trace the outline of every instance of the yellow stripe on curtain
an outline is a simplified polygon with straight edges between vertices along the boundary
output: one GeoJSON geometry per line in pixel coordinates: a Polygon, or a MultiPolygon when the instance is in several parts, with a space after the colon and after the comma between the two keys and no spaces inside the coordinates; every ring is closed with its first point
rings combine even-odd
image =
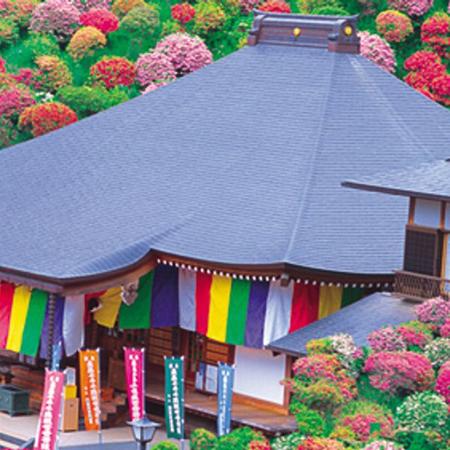
{"type": "Polygon", "coordinates": [[[232,277],[215,276],[214,274],[210,291],[210,304],[208,326],[207,336],[212,339],[222,342],[225,342],[226,338],[227,327],[230,298],[232,281],[232,277]]]}
{"type": "Polygon", "coordinates": [[[21,349],[24,330],[32,292],[30,288],[24,285],[16,287],[14,294],[10,320],[10,325],[6,349],[12,351],[19,353],[21,349]]]}
{"type": "Polygon", "coordinates": [[[108,289],[100,298],[102,303],[102,307],[94,313],[94,319],[98,324],[108,328],[113,328],[117,320],[121,304],[121,288],[119,287],[108,289]]]}
{"type": "Polygon", "coordinates": [[[341,309],[342,298],[343,292],[343,288],[334,286],[320,286],[319,309],[319,319],[326,317],[336,312],[341,309]]]}

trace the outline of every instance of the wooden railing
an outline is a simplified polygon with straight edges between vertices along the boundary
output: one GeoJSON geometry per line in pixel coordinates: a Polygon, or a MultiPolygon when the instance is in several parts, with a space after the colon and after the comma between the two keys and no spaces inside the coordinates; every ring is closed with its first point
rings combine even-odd
{"type": "Polygon", "coordinates": [[[431,298],[441,296],[448,299],[450,298],[450,280],[437,277],[404,271],[398,271],[395,273],[394,292],[410,299],[422,301],[431,298]]]}

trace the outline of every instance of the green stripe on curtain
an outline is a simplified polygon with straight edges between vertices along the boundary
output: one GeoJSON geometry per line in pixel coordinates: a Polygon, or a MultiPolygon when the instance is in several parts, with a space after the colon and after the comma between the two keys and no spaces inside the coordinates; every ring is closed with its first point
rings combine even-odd
{"type": "Polygon", "coordinates": [[[361,299],[364,295],[364,288],[354,287],[346,287],[343,291],[342,304],[341,306],[342,308],[356,302],[357,301],[361,299]]]}
{"type": "Polygon", "coordinates": [[[38,351],[46,311],[48,296],[46,292],[36,289],[35,288],[32,292],[27,316],[25,324],[21,348],[20,353],[28,356],[35,357],[38,351]]]}
{"type": "Polygon", "coordinates": [[[228,316],[228,320],[226,338],[227,343],[235,345],[244,345],[245,341],[246,325],[248,308],[250,292],[251,282],[246,280],[240,280],[234,279],[232,283],[228,316]]]}
{"type": "Polygon", "coordinates": [[[152,289],[154,277],[154,271],[153,271],[141,277],[139,281],[138,296],[134,303],[129,306],[123,303],[121,306],[119,318],[119,327],[122,329],[146,329],[150,328],[150,317],[151,305],[152,289]]]}

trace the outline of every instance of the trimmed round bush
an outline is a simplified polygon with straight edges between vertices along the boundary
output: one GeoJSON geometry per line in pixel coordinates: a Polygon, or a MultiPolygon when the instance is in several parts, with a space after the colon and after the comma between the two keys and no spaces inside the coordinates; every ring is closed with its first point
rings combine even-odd
{"type": "MultiPolygon", "coordinates": [[[[417,307],[415,311],[419,321],[433,325],[440,326],[445,323],[446,320],[450,318],[450,301],[440,298],[435,298],[426,301],[417,307]]],[[[435,62],[439,63],[441,62],[440,58],[436,60],[436,56],[431,52],[420,52],[420,55],[422,59],[422,65],[423,69],[433,57],[435,62]]],[[[417,60],[419,52],[417,52],[415,60],[411,60],[412,56],[405,61],[405,68],[412,67],[413,63],[419,64],[417,60]]],[[[441,67],[440,66],[438,75],[442,75],[444,73],[440,71],[441,67]]],[[[434,74],[431,78],[432,79],[436,78],[434,74]]]]}
{"type": "Polygon", "coordinates": [[[161,83],[166,83],[175,79],[176,77],[176,71],[169,57],[159,52],[151,52],[153,53],[142,54],[138,59],[136,63],[136,73],[137,71],[136,79],[139,84],[144,87],[154,83],[158,84],[161,83]]]}
{"type": "Polygon", "coordinates": [[[395,442],[383,440],[376,440],[365,446],[363,450],[404,450],[404,448],[400,445],[396,444],[395,442]]]}
{"type": "Polygon", "coordinates": [[[401,351],[406,350],[406,344],[403,338],[399,332],[392,326],[388,326],[374,331],[369,334],[367,339],[372,350],[376,352],[385,351],[401,351]]]}
{"type": "Polygon", "coordinates": [[[106,9],[92,9],[88,11],[81,14],[80,19],[80,24],[84,26],[91,26],[96,28],[104,34],[108,34],[117,30],[119,26],[119,19],[110,11],[106,9]]]}
{"type": "Polygon", "coordinates": [[[446,338],[450,338],[450,318],[446,320],[446,321],[440,328],[440,333],[441,337],[446,338]]]}
{"type": "Polygon", "coordinates": [[[72,2],[75,6],[80,12],[86,12],[95,9],[110,10],[111,8],[111,0],[71,0],[72,2]]]}
{"type": "Polygon", "coordinates": [[[372,61],[384,70],[391,73],[395,72],[396,62],[394,52],[388,43],[384,39],[377,35],[366,32],[359,32],[360,42],[360,51],[361,55],[372,61]]]}
{"type": "Polygon", "coordinates": [[[442,365],[439,371],[435,387],[436,392],[441,395],[450,407],[450,361],[448,361],[442,365]]]}
{"type": "Polygon", "coordinates": [[[58,102],[52,102],[43,104],[31,106],[25,109],[19,117],[19,126],[21,129],[28,130],[36,137],[58,129],[75,122],[78,120],[76,113],[66,105],[58,102]]]}
{"type": "Polygon", "coordinates": [[[322,7],[314,8],[311,12],[312,15],[318,15],[329,16],[327,15],[336,16],[348,16],[349,12],[345,9],[343,7],[337,6],[320,6],[322,7]]]}
{"type": "Polygon", "coordinates": [[[213,450],[217,441],[217,438],[214,433],[202,428],[196,429],[191,433],[190,438],[190,446],[191,450],[213,450]]]}
{"type": "Polygon", "coordinates": [[[438,12],[426,19],[423,23],[421,29],[421,38],[423,42],[433,48],[433,50],[443,58],[448,58],[450,55],[448,49],[450,42],[450,16],[444,12],[438,12]]]}
{"type": "Polygon", "coordinates": [[[120,18],[124,17],[125,15],[133,9],[137,7],[141,7],[146,6],[146,4],[144,0],[116,0],[113,2],[112,9],[113,13],[120,18]]]}
{"type": "Polygon", "coordinates": [[[58,57],[54,56],[41,56],[36,59],[36,64],[39,69],[39,71],[36,77],[41,89],[50,92],[55,92],[63,87],[72,83],[72,75],[66,63],[58,57]]]}
{"type": "Polygon", "coordinates": [[[29,89],[24,86],[17,85],[19,86],[11,87],[5,86],[0,88],[0,117],[16,120],[23,110],[30,106],[35,104],[35,100],[29,89]]]}
{"type": "Polygon", "coordinates": [[[17,25],[13,20],[9,19],[0,19],[0,48],[8,46],[14,43],[18,40],[19,36],[19,29],[17,25]]]}
{"type": "Polygon", "coordinates": [[[272,450],[284,450],[297,449],[304,437],[301,433],[295,432],[290,434],[275,438],[272,442],[272,450]]]}
{"type": "Polygon", "coordinates": [[[291,13],[291,8],[289,4],[284,0],[266,0],[260,5],[258,9],[262,11],[277,13],[291,13]]]}
{"type": "MultiPolygon", "coordinates": [[[[446,338],[439,338],[434,340],[425,346],[425,354],[431,362],[432,366],[436,369],[440,368],[443,364],[450,360],[450,339],[446,338]]],[[[450,89],[449,92],[450,95],[450,89]]]]}
{"type": "Polygon", "coordinates": [[[401,11],[406,13],[410,16],[421,16],[425,14],[432,7],[434,0],[388,0],[388,4],[390,8],[401,11]]]}
{"type": "Polygon", "coordinates": [[[70,0],[46,0],[45,2],[41,3],[34,9],[30,24],[31,31],[42,33],[50,33],[56,36],[59,41],[67,41],[79,27],[79,21],[80,13],[78,9],[72,4],[70,0]]]}
{"type": "Polygon", "coordinates": [[[39,3],[39,0],[2,0],[0,3],[0,17],[8,18],[14,21],[21,28],[25,28],[29,25],[33,11],[39,3]]]}
{"type": "Polygon", "coordinates": [[[72,37],[67,48],[67,51],[72,58],[76,60],[82,59],[89,56],[92,56],[96,50],[106,45],[106,36],[101,31],[96,28],[91,26],[87,26],[79,29],[72,37]]]}
{"type": "Polygon", "coordinates": [[[138,35],[143,38],[147,38],[153,36],[156,32],[160,24],[158,11],[150,6],[146,5],[133,8],[120,22],[120,29],[126,33],[133,35],[138,35]]]}
{"type": "Polygon", "coordinates": [[[212,55],[201,38],[183,33],[176,33],[167,36],[157,44],[155,50],[168,56],[179,75],[183,75],[199,69],[211,63],[212,61],[212,55]]]}
{"type": "Polygon", "coordinates": [[[23,40],[24,47],[31,52],[33,58],[40,56],[55,56],[61,53],[58,42],[55,36],[51,34],[30,33],[27,39],[23,40]]]}
{"type": "Polygon", "coordinates": [[[376,19],[376,23],[377,31],[389,42],[399,43],[404,41],[407,37],[413,33],[413,27],[411,19],[407,15],[395,10],[388,10],[380,13],[376,19]]]}
{"type": "Polygon", "coordinates": [[[370,355],[366,361],[364,371],[369,374],[370,385],[384,392],[395,394],[401,392],[423,391],[429,389],[432,385],[434,381],[434,372],[431,363],[426,356],[412,352],[406,351],[401,352],[381,352],[370,355]]]}
{"type": "Polygon", "coordinates": [[[175,444],[169,441],[163,441],[158,443],[153,446],[152,447],[153,450],[178,450],[178,446],[175,444]]]}
{"type": "Polygon", "coordinates": [[[340,442],[334,439],[327,438],[313,437],[306,437],[300,444],[296,450],[343,450],[345,449],[344,445],[340,442]]]}
{"type": "Polygon", "coordinates": [[[175,21],[179,22],[183,26],[194,19],[196,12],[194,7],[188,3],[177,3],[171,7],[171,16],[175,21]]]}
{"type": "Polygon", "coordinates": [[[202,2],[197,5],[195,17],[194,32],[200,35],[204,36],[208,33],[219,28],[224,23],[226,18],[224,10],[218,4],[211,0],[202,2]]]}
{"type": "Polygon", "coordinates": [[[423,392],[415,393],[410,396],[397,408],[396,415],[398,426],[404,430],[419,432],[426,431],[433,431],[439,433],[446,427],[447,423],[448,412],[447,405],[442,397],[434,392],[423,392]]]}
{"type": "Polygon", "coordinates": [[[131,86],[135,80],[136,72],[134,64],[126,58],[116,57],[106,57],[93,65],[90,69],[91,78],[94,84],[99,84],[104,85],[108,90],[117,86],[131,86]]]}

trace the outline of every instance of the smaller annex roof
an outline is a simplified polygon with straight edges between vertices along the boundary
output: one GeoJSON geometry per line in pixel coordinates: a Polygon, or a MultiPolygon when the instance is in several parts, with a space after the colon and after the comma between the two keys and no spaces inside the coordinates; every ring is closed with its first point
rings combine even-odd
{"type": "Polygon", "coordinates": [[[388,193],[393,195],[408,196],[414,196],[438,200],[450,201],[450,158],[431,163],[426,163],[419,165],[372,176],[343,182],[343,186],[369,191],[388,193]]]}
{"type": "Polygon", "coordinates": [[[374,293],[355,303],[346,307],[331,315],[315,322],[297,331],[275,341],[267,346],[271,350],[298,356],[306,354],[306,344],[312,339],[316,339],[341,333],[346,333],[352,335],[357,346],[368,345],[367,336],[373,331],[387,325],[394,325],[414,319],[414,303],[387,293],[374,293]]]}

